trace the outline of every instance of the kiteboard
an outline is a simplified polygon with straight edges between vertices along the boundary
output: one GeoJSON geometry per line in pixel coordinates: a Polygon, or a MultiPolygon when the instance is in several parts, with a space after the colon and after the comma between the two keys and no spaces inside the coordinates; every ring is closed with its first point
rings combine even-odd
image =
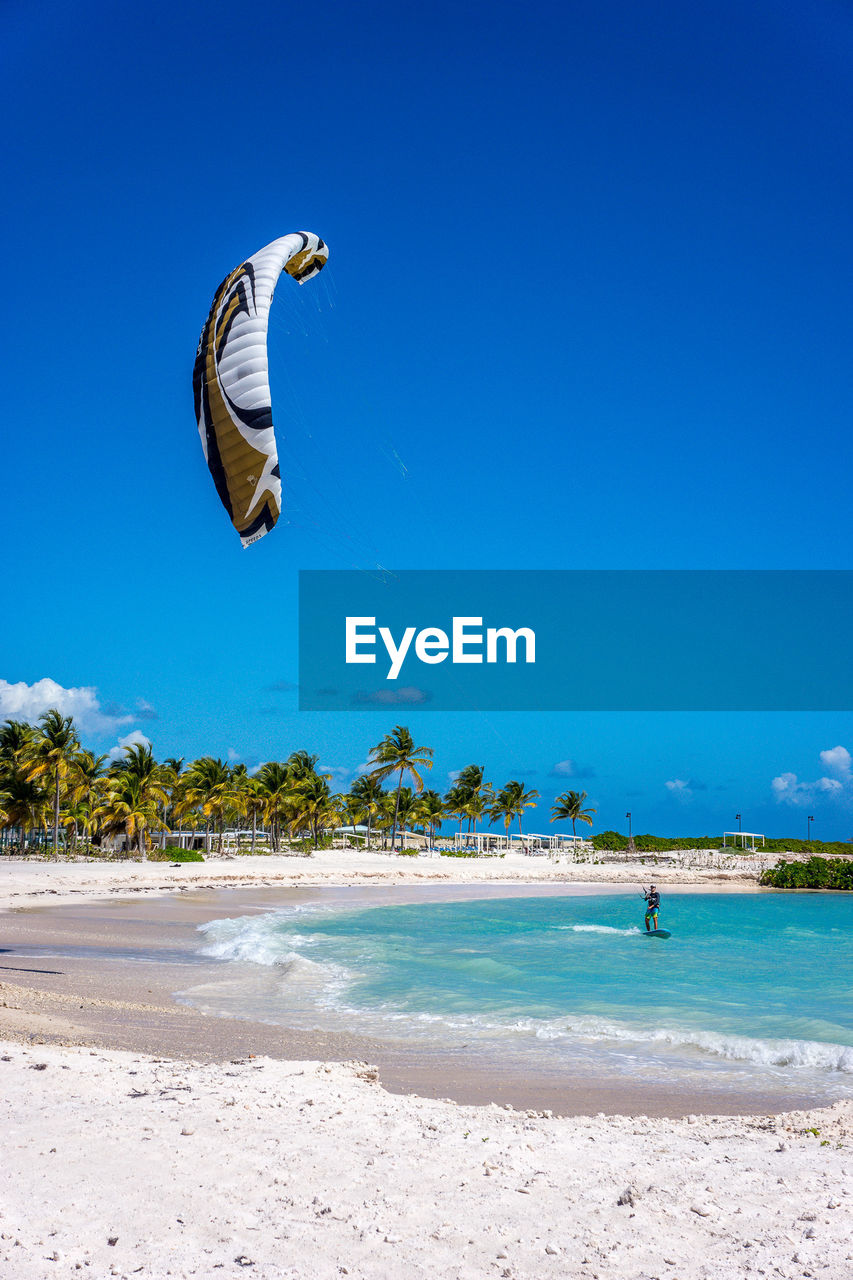
{"type": "Polygon", "coordinates": [[[670,931],[663,929],[659,929],[655,930],[653,929],[648,931],[642,930],[643,936],[663,939],[667,939],[671,937],[670,931]]]}

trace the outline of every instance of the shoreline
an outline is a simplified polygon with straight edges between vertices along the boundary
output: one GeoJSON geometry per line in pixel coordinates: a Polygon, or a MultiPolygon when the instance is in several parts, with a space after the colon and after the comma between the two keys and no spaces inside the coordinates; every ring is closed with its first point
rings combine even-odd
{"type": "MultiPolygon", "coordinates": [[[[511,896],[633,894],[633,885],[551,882],[390,884],[371,881],[364,885],[222,887],[129,895],[116,891],[104,902],[99,896],[41,899],[37,905],[5,912],[0,937],[0,1035],[24,1043],[41,1042],[129,1051],[223,1063],[236,1054],[251,1053],[281,1060],[368,1060],[378,1067],[383,1085],[392,1093],[453,1098],[458,1104],[530,1107],[576,1116],[598,1113],[682,1117],[698,1110],[711,1114],[764,1114],[825,1103],[812,1087],[786,1092],[753,1081],[732,1092],[709,1075],[699,1086],[598,1073],[592,1080],[540,1062],[535,1068],[508,1046],[497,1059],[457,1046],[414,1044],[390,1035],[378,1039],[356,1028],[350,1035],[319,1026],[309,1029],[262,1022],[204,1006],[205,983],[218,987],[223,978],[222,961],[203,956],[199,926],[211,920],[315,902],[364,906],[511,896]]],[[[666,892],[716,892],[718,885],[667,886],[666,892]]]]}
{"type": "Polygon", "coordinates": [[[654,864],[651,855],[646,863],[569,863],[518,854],[485,858],[400,857],[393,855],[355,851],[319,851],[311,856],[245,855],[174,865],[164,862],[82,860],[53,862],[4,856],[0,859],[0,912],[38,905],[49,898],[55,902],[79,900],[81,896],[104,899],[136,893],[165,894],[193,889],[268,887],[300,887],[386,885],[575,885],[635,887],[653,874],[666,892],[710,888],[718,891],[773,892],[758,886],[757,871],[692,868],[654,864]]]}

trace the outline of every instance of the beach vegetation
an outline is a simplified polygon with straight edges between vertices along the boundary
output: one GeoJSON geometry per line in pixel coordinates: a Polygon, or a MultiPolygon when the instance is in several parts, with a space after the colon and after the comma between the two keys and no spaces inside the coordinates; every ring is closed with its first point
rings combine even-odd
{"type": "Polygon", "coordinates": [[[365,822],[367,827],[366,840],[367,848],[371,846],[372,825],[382,812],[384,792],[379,779],[369,774],[361,774],[352,784],[350,795],[361,821],[365,822]]]}
{"type": "MultiPolygon", "coordinates": [[[[727,844],[725,852],[740,857],[773,853],[817,854],[825,856],[840,856],[853,854],[853,845],[849,842],[821,842],[816,840],[808,841],[787,837],[765,837],[764,845],[754,849],[737,847],[727,844]]],[[[667,836],[657,836],[647,833],[633,836],[634,846],[638,852],[651,853],[664,853],[681,850],[705,849],[722,850],[722,839],[721,834],[677,837],[667,836]]],[[[596,850],[607,851],[627,851],[629,845],[628,836],[613,830],[606,830],[591,836],[591,842],[596,850]]]]}
{"type": "MultiPolygon", "coordinates": [[[[424,788],[425,774],[434,765],[432,748],[416,745],[407,726],[398,725],[371,749],[369,763],[342,794],[332,792],[332,774],[323,771],[319,756],[301,748],[282,760],[270,760],[254,768],[207,755],[191,760],[173,756],[159,762],[146,739],[123,747],[116,760],[83,747],[73,719],[54,707],[33,724],[9,718],[0,727],[0,851],[47,856],[153,857],[179,860],[178,848],[202,846],[207,854],[306,852],[330,846],[337,828],[352,828],[352,838],[375,848],[377,835],[395,850],[401,833],[418,832],[430,846],[449,819],[458,824],[458,845],[487,824],[503,825],[507,835],[515,821],[520,836],[526,811],[535,807],[540,794],[514,779],[501,786],[487,780],[484,765],[471,762],[456,773],[446,794],[424,788]]],[[[778,869],[780,887],[849,888],[851,843],[766,838],[764,852],[806,855],[778,869]]],[[[633,837],[638,856],[652,860],[677,849],[719,849],[719,836],[663,837],[646,834],[633,837]]],[[[586,792],[568,791],[555,797],[550,822],[591,825],[595,810],[587,804],[586,792]]],[[[589,836],[596,855],[628,849],[628,837],[611,830],[589,836]]],[[[476,850],[442,850],[444,856],[476,856],[476,850]]],[[[733,856],[748,857],[752,850],[726,849],[733,856]]]]}
{"type": "Polygon", "coordinates": [[[445,813],[444,802],[441,796],[435,790],[426,790],[421,794],[419,808],[419,817],[424,834],[428,834],[431,846],[434,842],[437,830],[442,827],[442,819],[445,813]]]}
{"type": "Polygon", "coordinates": [[[152,831],[163,830],[162,808],[167,802],[168,796],[161,773],[149,748],[134,746],[125,748],[125,760],[113,763],[107,775],[105,793],[96,813],[101,820],[101,828],[108,836],[124,832],[126,851],[129,855],[135,841],[140,858],[146,858],[152,831]]]}
{"type": "Polygon", "coordinates": [[[580,792],[571,790],[557,796],[552,811],[550,822],[571,820],[573,836],[576,835],[576,822],[580,821],[590,826],[593,824],[593,817],[596,811],[593,807],[585,810],[583,806],[588,794],[584,791],[580,792]]]}
{"type": "Polygon", "coordinates": [[[74,756],[80,745],[71,716],[64,716],[56,709],[49,709],[39,719],[39,726],[29,740],[25,754],[28,765],[27,779],[31,781],[42,780],[49,781],[52,794],[53,810],[52,849],[54,858],[58,858],[59,846],[61,789],[73,766],[74,756]]]}
{"type": "Polygon", "coordinates": [[[485,767],[475,764],[470,764],[461,770],[456,777],[453,785],[448,791],[445,798],[446,812],[460,821],[460,833],[463,822],[467,821],[467,833],[476,833],[478,822],[482,820],[494,798],[494,790],[491,783],[485,781],[485,767]]]}
{"type": "Polygon", "coordinates": [[[805,861],[781,861],[773,868],[765,870],[760,876],[759,883],[764,886],[788,889],[811,889],[853,891],[853,861],[841,858],[827,858],[814,855],[805,861]]]}
{"type": "Polygon", "coordinates": [[[150,861],[167,862],[201,862],[205,861],[203,851],[172,846],[167,846],[151,850],[148,856],[150,861]]]}
{"type": "Polygon", "coordinates": [[[215,825],[218,834],[217,851],[221,853],[226,815],[228,811],[237,807],[238,791],[234,785],[232,771],[228,765],[220,759],[208,756],[197,760],[189,767],[183,787],[183,799],[185,805],[199,808],[205,819],[205,852],[210,853],[211,825],[215,825]]]}
{"type": "Polygon", "coordinates": [[[397,775],[397,786],[391,840],[392,849],[395,845],[403,778],[406,773],[412,778],[416,791],[420,794],[423,789],[422,770],[431,769],[433,764],[433,748],[416,746],[408,727],[397,725],[391,733],[385,735],[382,740],[371,749],[369,774],[379,781],[397,775]]]}
{"type": "Polygon", "coordinates": [[[450,849],[441,849],[439,855],[443,857],[464,858],[477,858],[482,856],[486,856],[502,858],[506,857],[505,852],[497,852],[486,855],[482,855],[473,849],[462,849],[458,850],[450,849]]]}
{"type": "Polygon", "coordinates": [[[493,796],[489,805],[488,812],[492,821],[503,820],[507,836],[514,817],[518,819],[519,836],[523,835],[521,821],[526,809],[536,807],[536,801],[539,797],[539,792],[535,790],[526,790],[520,781],[511,780],[493,796]]]}

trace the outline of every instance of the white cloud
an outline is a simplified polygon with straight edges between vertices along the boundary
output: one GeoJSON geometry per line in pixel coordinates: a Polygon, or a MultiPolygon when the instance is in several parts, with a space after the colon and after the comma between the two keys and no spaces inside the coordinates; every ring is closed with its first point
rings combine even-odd
{"type": "Polygon", "coordinates": [[[686,800],[692,798],[692,789],[690,784],[690,780],[684,780],[676,778],[665,782],[666,788],[674,795],[680,799],[686,800]]]}
{"type": "Polygon", "coordinates": [[[334,766],[322,764],[318,764],[317,768],[317,772],[322,775],[331,775],[331,780],[333,787],[340,789],[346,785],[354,772],[349,767],[343,766],[334,766]]]}
{"type": "Polygon", "coordinates": [[[820,751],[820,759],[825,768],[831,773],[843,779],[851,779],[851,772],[853,772],[853,759],[850,753],[845,747],[839,745],[831,749],[820,751]]]}
{"type": "Polygon", "coordinates": [[[572,759],[566,759],[556,763],[549,772],[549,777],[562,778],[570,778],[580,780],[592,779],[596,776],[594,768],[588,765],[583,765],[572,759]]]}
{"type": "Polygon", "coordinates": [[[119,739],[116,745],[107,753],[110,760],[123,760],[125,756],[124,748],[138,745],[150,747],[152,742],[139,730],[134,730],[129,734],[119,739]]]}
{"type": "Polygon", "coordinates": [[[814,780],[800,780],[795,773],[787,771],[772,779],[771,788],[776,802],[796,806],[810,806],[818,799],[840,799],[853,796],[853,760],[850,753],[844,746],[838,746],[819,752],[821,763],[834,777],[824,775],[814,780]]]}
{"type": "Polygon", "coordinates": [[[0,719],[19,719],[34,723],[45,711],[55,708],[65,716],[73,716],[76,726],[81,732],[99,735],[114,733],[121,727],[132,722],[135,717],[129,714],[110,715],[101,708],[95,687],[66,688],[49,678],[44,678],[29,685],[23,682],[10,683],[0,678],[0,719]]]}
{"type": "Polygon", "coordinates": [[[353,700],[356,704],[397,705],[417,705],[431,701],[432,694],[416,687],[407,686],[396,689],[380,689],[369,692],[359,692],[354,695],[353,700]]]}

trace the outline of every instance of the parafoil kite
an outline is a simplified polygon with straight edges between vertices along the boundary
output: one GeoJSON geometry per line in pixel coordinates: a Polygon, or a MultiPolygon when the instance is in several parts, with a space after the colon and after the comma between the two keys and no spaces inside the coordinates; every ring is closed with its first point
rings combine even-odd
{"type": "Polygon", "coordinates": [[[280,237],[239,265],[218,287],[199,341],[193,375],[195,410],[204,454],[218,493],[245,547],[258,540],[273,528],[281,510],[281,481],[272,416],[267,353],[268,316],[277,280],[283,270],[300,284],[318,274],[328,259],[328,249],[322,239],[306,231],[280,237]]]}

